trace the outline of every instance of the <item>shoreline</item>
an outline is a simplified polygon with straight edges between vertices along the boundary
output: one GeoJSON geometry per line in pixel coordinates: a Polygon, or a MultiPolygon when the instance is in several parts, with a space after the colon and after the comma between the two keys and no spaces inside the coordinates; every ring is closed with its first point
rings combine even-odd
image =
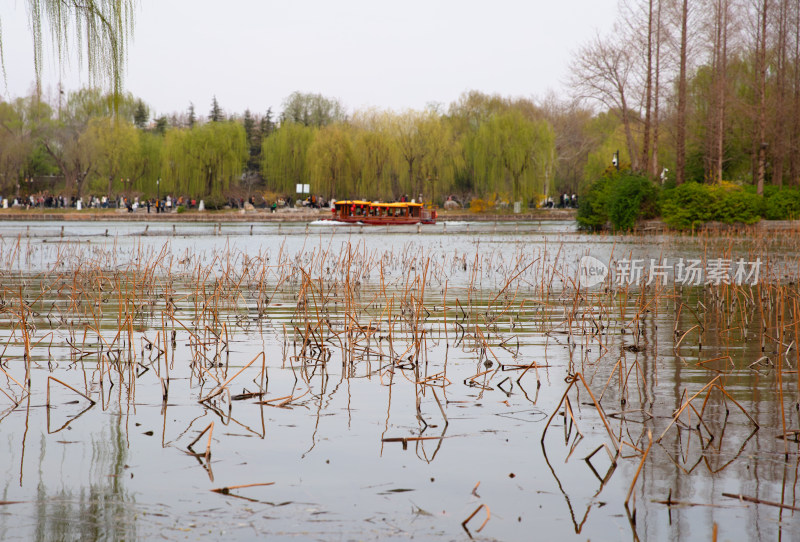
{"type": "MultiPolygon", "coordinates": [[[[35,210],[3,209],[0,213],[0,221],[53,221],[74,222],[85,221],[89,222],[106,221],[131,222],[165,221],[170,222],[307,222],[329,218],[331,213],[328,209],[312,210],[280,210],[274,213],[267,210],[244,211],[240,210],[208,211],[189,211],[179,214],[174,212],[166,213],[144,212],[140,210],[130,213],[124,210],[66,210],[62,211],[46,210],[35,210]]],[[[436,222],[451,221],[498,222],[539,221],[543,220],[554,221],[574,221],[576,214],[575,209],[549,209],[517,214],[482,214],[458,212],[440,212],[436,222]]]]}
{"type": "MultiPolygon", "coordinates": [[[[258,209],[254,211],[234,210],[210,211],[189,211],[181,213],[148,213],[142,210],[130,213],[125,210],[110,209],[70,210],[42,210],[0,209],[0,222],[48,221],[55,222],[101,222],[240,223],[302,223],[330,218],[329,209],[282,209],[273,213],[266,209],[258,209]]],[[[706,232],[739,232],[743,234],[755,231],[800,234],[800,220],[763,220],[751,225],[736,223],[730,224],[711,222],[699,225],[693,230],[672,230],[660,219],[652,219],[639,223],[633,233],[644,235],[670,233],[681,235],[690,235],[706,232]]],[[[437,224],[448,222],[534,222],[539,221],[576,222],[577,209],[538,209],[521,214],[477,213],[439,210],[437,224]]]]}

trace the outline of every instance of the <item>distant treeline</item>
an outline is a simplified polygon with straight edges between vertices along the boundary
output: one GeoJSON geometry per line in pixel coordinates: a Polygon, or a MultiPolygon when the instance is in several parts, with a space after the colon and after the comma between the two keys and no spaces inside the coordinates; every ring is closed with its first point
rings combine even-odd
{"type": "Polygon", "coordinates": [[[621,4],[619,22],[609,37],[596,37],[579,48],[570,67],[570,96],[537,99],[508,97],[469,91],[450,104],[433,104],[423,110],[392,111],[372,109],[349,112],[339,100],[316,94],[294,93],[283,102],[280,113],[227,113],[214,98],[207,115],[198,115],[191,103],[185,112],[154,116],[144,100],[87,89],[50,99],[33,95],[0,103],[0,193],[48,189],[68,195],[89,193],[153,196],[158,192],[199,198],[295,195],[296,184],[309,184],[313,193],[329,198],[393,199],[404,195],[439,204],[450,194],[463,201],[535,201],[562,193],[586,193],[593,182],[612,170],[627,171],[658,182],[754,185],[760,195],[766,186],[798,185],[800,176],[800,4],[795,0],[761,0],[745,3],[728,0],[629,0],[621,4]],[[24,181],[49,176],[64,179],[48,188],[24,181]]]}
{"type": "Polygon", "coordinates": [[[528,100],[512,100],[472,93],[451,106],[449,115],[433,108],[423,111],[363,111],[347,116],[338,101],[315,95],[295,93],[286,100],[281,116],[275,120],[270,110],[265,115],[226,115],[214,98],[208,118],[198,118],[192,105],[184,114],[152,119],[144,102],[129,96],[116,100],[95,90],[87,89],[69,94],[62,103],[49,103],[34,96],[0,103],[0,123],[7,129],[0,134],[0,189],[7,193],[34,188],[26,180],[51,176],[61,177],[63,182],[49,189],[73,195],[86,193],[150,195],[172,193],[198,197],[221,197],[237,191],[295,195],[296,184],[309,184],[313,193],[329,198],[395,198],[404,195],[439,201],[452,194],[526,200],[553,190],[557,164],[554,129],[540,108],[528,100]]]}

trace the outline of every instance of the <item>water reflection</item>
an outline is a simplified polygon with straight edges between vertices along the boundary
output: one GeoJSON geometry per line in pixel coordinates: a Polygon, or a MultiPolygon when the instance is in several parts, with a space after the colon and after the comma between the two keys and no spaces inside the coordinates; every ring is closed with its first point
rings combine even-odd
{"type": "MultiPolygon", "coordinates": [[[[13,486],[36,488],[22,503],[13,505],[6,514],[0,516],[0,537],[10,540],[18,538],[41,540],[130,540],[138,538],[137,524],[141,516],[134,497],[125,485],[130,476],[127,463],[128,453],[123,419],[119,416],[108,417],[106,425],[86,435],[87,440],[55,440],[43,432],[38,439],[28,437],[26,455],[36,457],[38,461],[22,465],[19,479],[6,479],[4,494],[9,495],[17,491],[13,486]]],[[[9,445],[19,445],[17,439],[9,438],[9,445]]]]}
{"type": "MultiPolygon", "coordinates": [[[[546,235],[483,225],[460,237],[440,232],[365,235],[354,231],[266,231],[251,244],[246,230],[235,234],[140,232],[107,237],[88,229],[63,242],[40,243],[43,237],[0,243],[3,283],[0,366],[2,458],[3,499],[25,503],[0,506],[0,536],[45,539],[98,538],[152,538],[168,526],[239,540],[269,534],[287,537],[360,538],[410,537],[448,539],[463,537],[462,522],[476,509],[492,512],[479,535],[480,513],[469,524],[471,536],[525,539],[534,524],[542,536],[559,539],[618,538],[620,533],[650,541],[709,536],[716,522],[723,537],[775,538],[795,526],[791,509],[726,498],[723,493],[792,505],[796,486],[797,384],[795,369],[796,292],[777,283],[758,288],[576,288],[574,262],[586,251],[586,237],[564,231],[546,235]],[[651,432],[655,443],[643,461],[651,432]]],[[[713,241],[592,237],[592,253],[670,248],[672,254],[712,251],[713,241]]]]}

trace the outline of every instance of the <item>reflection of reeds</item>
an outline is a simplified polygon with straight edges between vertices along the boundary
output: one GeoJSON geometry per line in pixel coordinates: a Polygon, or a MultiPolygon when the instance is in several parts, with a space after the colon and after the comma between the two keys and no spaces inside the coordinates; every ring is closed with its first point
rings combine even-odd
{"type": "MultiPolygon", "coordinates": [[[[781,276],[777,266],[767,265],[759,285],[723,284],[692,287],[615,283],[611,278],[594,290],[580,287],[568,270],[564,245],[508,255],[490,250],[441,255],[411,247],[371,251],[361,244],[330,245],[289,254],[282,246],[274,253],[242,253],[227,247],[204,258],[193,254],[173,256],[166,245],[156,252],[137,247],[134,258],[122,266],[109,253],[91,256],[66,241],[53,246],[56,254],[49,269],[21,273],[17,282],[3,287],[3,317],[8,324],[0,364],[7,385],[0,390],[16,406],[33,390],[32,369],[59,361],[51,350],[62,342],[75,373],[46,379],[48,407],[51,379],[87,399],[114,386],[133,405],[138,379],[157,377],[165,411],[177,360],[187,360],[191,391],[203,412],[229,421],[238,403],[285,408],[322,404],[324,384],[341,363],[341,379],[368,378],[387,388],[388,401],[406,398],[415,429],[405,437],[382,437],[380,442],[442,442],[445,437],[422,434],[441,417],[446,428],[454,422],[447,406],[464,401],[476,402],[494,394],[505,402],[520,394],[534,404],[522,385],[535,376],[537,391],[543,382],[565,380],[560,402],[543,406],[551,413],[541,430],[541,442],[560,415],[564,428],[568,460],[581,440],[591,441],[587,462],[603,447],[613,465],[623,461],[639,462],[624,504],[635,498],[636,483],[651,457],[651,433],[661,435],[654,441],[667,448],[667,434],[699,436],[703,454],[720,449],[724,432],[710,412],[732,410],[756,429],[762,425],[749,400],[729,384],[736,376],[772,373],[785,458],[796,438],[797,413],[783,403],[800,394],[800,301],[796,283],[781,276]],[[235,342],[247,333],[274,334],[281,347],[281,366],[293,375],[292,389],[267,389],[272,361],[263,349],[248,361],[237,361],[235,342]],[[665,354],[693,375],[676,394],[675,410],[665,415],[658,394],[658,366],[665,354]],[[563,375],[556,372],[552,346],[565,346],[568,358],[563,375]],[[748,341],[763,352],[758,359],[743,359],[736,349],[748,341]],[[545,339],[540,362],[529,359],[531,337],[545,339]],[[453,378],[453,364],[469,360],[463,378],[453,378]],[[455,389],[473,390],[475,396],[452,398],[455,389]],[[657,331],[671,313],[665,332],[657,331]]],[[[0,247],[0,258],[8,268],[23,268],[29,258],[18,240],[0,247]]],[[[717,255],[708,235],[695,239],[706,261],[717,255]]],[[[207,434],[206,460],[210,454],[213,421],[189,446],[207,434]]],[[[733,239],[723,240],[719,255],[731,259],[733,239]]],[[[796,255],[785,269],[798,269],[796,255]]]]}

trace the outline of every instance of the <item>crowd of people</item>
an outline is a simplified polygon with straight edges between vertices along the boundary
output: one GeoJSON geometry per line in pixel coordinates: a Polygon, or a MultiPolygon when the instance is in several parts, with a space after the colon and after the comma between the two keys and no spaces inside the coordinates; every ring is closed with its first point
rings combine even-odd
{"type": "Polygon", "coordinates": [[[548,208],[578,208],[578,196],[574,192],[571,196],[566,193],[562,193],[559,199],[558,205],[555,203],[552,197],[548,197],[541,203],[541,207],[548,208]]]}
{"type": "Polygon", "coordinates": [[[179,206],[188,209],[204,209],[204,201],[181,196],[177,198],[167,195],[162,198],[141,198],[137,196],[132,198],[122,196],[115,198],[104,196],[91,195],[82,197],[58,195],[38,194],[40,195],[0,197],[0,203],[3,209],[11,208],[24,209],[65,209],[70,208],[78,210],[87,209],[126,209],[130,212],[146,209],[148,213],[153,212],[158,213],[175,211],[179,206]]]}
{"type": "MultiPolygon", "coordinates": [[[[180,207],[186,210],[205,210],[206,206],[203,200],[181,196],[176,198],[171,195],[167,195],[161,198],[145,198],[120,196],[116,199],[105,196],[91,195],[82,197],[44,194],[37,195],[0,197],[0,208],[53,209],[70,208],[78,210],[85,209],[125,209],[129,212],[143,211],[156,213],[173,212],[180,207]]],[[[291,196],[280,197],[271,202],[251,196],[246,200],[242,198],[228,198],[225,202],[225,207],[233,209],[246,209],[248,204],[254,208],[258,207],[276,212],[279,208],[289,208],[293,206],[319,209],[327,207],[330,203],[323,196],[311,195],[304,199],[295,201],[291,196]]],[[[556,208],[578,208],[578,196],[574,194],[562,193],[557,203],[549,196],[537,204],[533,199],[529,202],[529,207],[556,208]]],[[[408,195],[404,195],[399,198],[400,202],[409,201],[408,195]]],[[[455,197],[449,196],[448,202],[456,203],[455,197]]],[[[445,208],[449,207],[445,202],[445,208]]]]}
{"type": "MultiPolygon", "coordinates": [[[[203,200],[181,196],[177,198],[169,195],[159,198],[147,198],[120,196],[116,198],[105,196],[92,195],[80,197],[59,195],[39,194],[40,195],[0,197],[0,207],[5,208],[42,209],[53,209],[70,208],[78,210],[87,209],[126,209],[130,212],[145,210],[149,213],[173,212],[178,208],[204,210],[206,206],[203,200]]],[[[315,208],[325,208],[329,203],[321,196],[312,195],[303,200],[296,201],[290,196],[281,197],[269,203],[260,197],[251,196],[247,199],[228,197],[222,204],[225,208],[236,209],[246,209],[248,205],[254,208],[270,208],[273,212],[280,208],[296,206],[315,208]]],[[[220,201],[215,203],[220,206],[220,201]]]]}

